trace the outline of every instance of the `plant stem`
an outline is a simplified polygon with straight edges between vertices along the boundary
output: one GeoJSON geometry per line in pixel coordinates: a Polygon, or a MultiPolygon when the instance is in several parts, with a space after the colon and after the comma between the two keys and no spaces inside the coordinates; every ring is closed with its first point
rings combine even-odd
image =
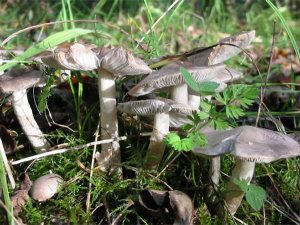
{"type": "MultiPolygon", "coordinates": [[[[9,210],[7,214],[8,220],[10,225],[14,224],[13,214],[13,210],[9,195],[8,187],[6,177],[5,169],[4,167],[2,155],[0,153],[0,175],[1,187],[3,192],[4,202],[8,210],[9,210]]],[[[1,138],[0,139],[0,145],[1,151],[4,151],[3,144],[1,138]]]]}

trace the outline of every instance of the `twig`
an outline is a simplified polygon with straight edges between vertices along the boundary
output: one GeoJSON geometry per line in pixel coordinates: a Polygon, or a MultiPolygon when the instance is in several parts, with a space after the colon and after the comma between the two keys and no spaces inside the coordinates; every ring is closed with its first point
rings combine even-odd
{"type": "MultiPolygon", "coordinates": [[[[115,141],[122,141],[127,139],[129,137],[127,136],[121,136],[121,137],[113,139],[107,139],[99,141],[93,142],[69,148],[64,148],[51,151],[39,154],[34,155],[29,157],[14,161],[10,161],[11,165],[17,165],[26,162],[38,159],[49,156],[54,155],[61,154],[66,152],[78,150],[96,145],[106,144],[111,143],[115,141]]],[[[150,133],[142,133],[139,135],[144,136],[149,136],[152,134],[150,133]]]]}
{"type": "MultiPolygon", "coordinates": [[[[89,186],[88,191],[86,203],[86,212],[88,213],[90,210],[90,200],[91,196],[92,184],[91,180],[92,180],[94,166],[96,150],[97,145],[95,144],[94,144],[92,156],[90,172],[89,182],[89,186]]],[[[99,136],[100,126],[100,120],[98,122],[97,128],[95,134],[95,142],[97,142],[99,136]]],[[[100,114],[99,117],[100,118],[100,114]]]]}
{"type": "MultiPolygon", "coordinates": [[[[180,0],[175,0],[167,9],[155,22],[146,33],[147,36],[152,30],[166,15],[179,1],[182,1],[180,0]]],[[[146,36],[143,36],[138,42],[136,47],[135,48],[135,49],[142,43],[146,36]]]]}
{"type": "Polygon", "coordinates": [[[10,167],[8,162],[4,148],[1,137],[0,139],[0,153],[2,157],[3,163],[8,176],[10,182],[13,189],[15,189],[16,184],[10,167]]]}
{"type": "Polygon", "coordinates": [[[14,165],[18,165],[18,164],[34,160],[49,156],[63,153],[89,147],[96,145],[98,145],[110,143],[115,141],[119,141],[126,140],[127,138],[127,136],[123,136],[115,139],[109,139],[93,142],[69,148],[65,148],[39,154],[25,158],[20,160],[12,161],[11,164],[14,165]]]}
{"type": "Polygon", "coordinates": [[[263,100],[264,95],[266,86],[269,78],[271,68],[273,57],[274,48],[275,40],[275,28],[276,22],[274,22],[273,27],[272,43],[271,46],[270,58],[267,71],[267,75],[264,83],[266,84],[262,86],[261,87],[260,100],[258,109],[256,119],[255,126],[257,127],[261,111],[263,100]]]}

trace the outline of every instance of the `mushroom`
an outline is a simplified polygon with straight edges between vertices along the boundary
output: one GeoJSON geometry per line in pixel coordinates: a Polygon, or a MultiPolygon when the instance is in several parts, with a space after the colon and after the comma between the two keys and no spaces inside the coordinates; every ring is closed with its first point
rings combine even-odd
{"type": "Polygon", "coordinates": [[[43,134],[35,120],[30,106],[28,101],[27,94],[27,89],[32,87],[43,82],[42,72],[37,70],[27,71],[23,69],[14,69],[7,72],[0,76],[0,93],[7,94],[12,94],[12,103],[14,110],[14,112],[23,130],[29,141],[34,148],[38,152],[42,152],[47,150],[50,146],[48,142],[45,138],[43,134]]]}
{"type": "Polygon", "coordinates": [[[157,213],[161,211],[172,211],[175,215],[175,220],[173,225],[192,225],[193,223],[192,219],[193,215],[193,203],[190,197],[183,192],[177,190],[169,191],[161,191],[157,190],[145,189],[140,192],[139,197],[139,201],[141,205],[149,211],[153,213],[157,213]]]}
{"type": "Polygon", "coordinates": [[[195,148],[193,151],[194,154],[199,155],[220,156],[221,154],[230,153],[234,156],[236,161],[234,170],[233,169],[231,178],[227,186],[224,198],[229,211],[233,215],[235,214],[243,198],[244,194],[240,187],[234,183],[234,179],[241,180],[245,180],[250,184],[255,168],[255,163],[268,163],[277,160],[286,158],[295,157],[300,155],[300,144],[288,136],[281,133],[261,128],[249,126],[242,126],[231,130],[207,133],[206,134],[209,143],[203,148],[195,148]]]}
{"type": "Polygon", "coordinates": [[[222,63],[227,60],[241,52],[243,48],[244,49],[248,47],[255,37],[255,31],[253,30],[251,31],[238,33],[238,34],[221,39],[214,47],[202,48],[196,48],[184,54],[189,56],[187,57],[187,61],[191,62],[195,65],[202,66],[214,65],[217,64],[222,63]]]}
{"type": "Polygon", "coordinates": [[[162,98],[158,98],[154,99],[137,101],[132,101],[124,103],[119,103],[117,107],[119,111],[127,113],[132,115],[147,116],[154,116],[154,121],[153,130],[150,138],[150,142],[147,153],[144,167],[148,169],[153,169],[158,165],[162,158],[165,150],[165,146],[162,142],[164,137],[169,131],[170,122],[170,118],[172,115],[172,126],[177,126],[182,125],[182,118],[187,116],[187,114],[191,114],[193,110],[197,110],[197,109],[168,99],[162,98]]]}
{"type": "Polygon", "coordinates": [[[35,200],[42,202],[46,201],[54,196],[58,191],[60,186],[63,182],[63,178],[60,176],[56,174],[48,174],[38,178],[38,179],[34,181],[31,187],[29,192],[31,197],[35,200]]]}
{"type": "MultiPolygon", "coordinates": [[[[203,49],[199,48],[194,49],[186,53],[186,55],[189,55],[186,60],[198,66],[208,66],[217,64],[222,63],[241,52],[243,49],[248,47],[250,43],[254,40],[255,36],[255,31],[251,31],[247,32],[243,32],[223,39],[218,42],[214,47],[204,48],[203,49]]],[[[189,93],[189,104],[194,106],[199,107],[200,101],[199,93],[189,93]]]]}
{"type": "MultiPolygon", "coordinates": [[[[100,103],[101,125],[101,139],[114,138],[118,138],[118,126],[117,119],[116,100],[115,77],[123,75],[127,75],[146,74],[151,73],[151,69],[140,59],[133,56],[131,52],[122,47],[112,48],[97,48],[93,45],[73,43],[54,50],[52,54],[42,57],[41,60],[45,63],[53,67],[61,69],[78,70],[98,70],[98,83],[100,103]]],[[[109,168],[114,169],[120,162],[120,151],[118,141],[115,141],[111,144],[106,144],[102,145],[102,151],[95,156],[100,169],[106,172],[109,168]]]]}
{"type": "MultiPolygon", "coordinates": [[[[117,108],[116,107],[116,97],[115,78],[124,75],[129,75],[148,74],[153,71],[146,65],[144,61],[133,56],[131,52],[122,47],[117,47],[112,49],[106,48],[101,48],[93,50],[96,52],[101,63],[98,69],[99,78],[98,82],[100,101],[101,127],[101,139],[112,138],[118,138],[117,108]]],[[[103,144],[101,153],[96,155],[97,163],[101,169],[105,171],[110,167],[112,169],[116,168],[116,164],[120,163],[120,156],[119,143],[116,141],[111,144],[103,144]]]]}
{"type": "MultiPolygon", "coordinates": [[[[180,67],[185,67],[189,71],[196,82],[210,81],[214,81],[219,83],[224,84],[224,82],[239,78],[241,74],[233,70],[229,72],[226,68],[224,64],[220,64],[211,66],[202,67],[193,65],[189,62],[178,61],[169,64],[158,70],[149,75],[129,91],[128,94],[132,96],[139,96],[147,94],[157,89],[165,88],[171,92],[171,99],[179,103],[188,104],[188,89],[183,77],[180,72],[180,67]]],[[[220,86],[224,87],[224,85],[220,86]]]]}

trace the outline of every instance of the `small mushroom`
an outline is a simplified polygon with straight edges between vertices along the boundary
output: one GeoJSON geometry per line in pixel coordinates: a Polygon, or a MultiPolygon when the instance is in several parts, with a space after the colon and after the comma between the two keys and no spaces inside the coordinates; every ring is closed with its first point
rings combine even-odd
{"type": "Polygon", "coordinates": [[[209,143],[203,148],[194,148],[193,153],[197,155],[201,155],[218,156],[222,154],[229,153],[233,155],[236,161],[235,168],[233,169],[231,178],[227,186],[224,198],[229,211],[233,216],[239,207],[244,195],[243,191],[234,182],[235,179],[240,180],[246,180],[250,184],[255,168],[255,163],[268,163],[277,160],[286,158],[295,157],[300,155],[300,144],[288,136],[281,133],[261,128],[249,126],[242,126],[231,130],[207,133],[206,134],[209,143]]]}
{"type": "Polygon", "coordinates": [[[35,120],[27,97],[27,89],[32,87],[43,82],[42,72],[37,70],[27,71],[23,69],[14,69],[7,72],[0,76],[0,93],[7,94],[12,94],[12,103],[14,110],[14,112],[23,130],[29,141],[34,148],[38,152],[42,152],[47,150],[50,146],[48,142],[45,138],[43,134],[35,120]]]}
{"type": "Polygon", "coordinates": [[[189,225],[193,224],[192,220],[193,214],[193,203],[189,196],[182,192],[177,190],[171,191],[164,191],[145,189],[140,192],[139,199],[140,204],[144,207],[149,211],[153,213],[157,213],[163,211],[169,210],[173,212],[175,216],[175,220],[173,224],[176,225],[189,225]]]}
{"type": "Polygon", "coordinates": [[[127,113],[132,115],[147,116],[154,116],[154,120],[153,129],[151,136],[145,163],[145,168],[149,169],[153,169],[158,165],[162,158],[165,150],[165,146],[162,142],[163,138],[169,131],[169,126],[177,127],[182,125],[186,120],[186,116],[191,114],[196,108],[180,103],[178,103],[172,100],[163,98],[158,98],[154,99],[137,101],[132,101],[124,103],[119,103],[117,107],[119,111],[127,113]]]}
{"type": "Polygon", "coordinates": [[[152,100],[132,101],[118,104],[118,110],[132,115],[147,116],[153,116],[154,114],[154,119],[153,130],[151,134],[150,141],[146,158],[145,164],[145,168],[150,169],[156,166],[160,161],[164,153],[165,146],[162,142],[164,137],[169,131],[169,113],[171,106],[165,102],[160,100],[154,99],[150,99],[152,100]]]}
{"type": "Polygon", "coordinates": [[[54,196],[58,191],[60,186],[63,182],[63,178],[60,176],[56,174],[49,174],[40,177],[36,180],[33,183],[29,192],[31,197],[35,200],[42,202],[46,201],[54,196]]]}

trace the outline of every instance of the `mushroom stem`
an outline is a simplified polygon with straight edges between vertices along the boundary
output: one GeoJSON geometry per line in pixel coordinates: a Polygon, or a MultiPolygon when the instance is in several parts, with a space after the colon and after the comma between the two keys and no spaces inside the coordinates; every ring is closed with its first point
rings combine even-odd
{"type": "Polygon", "coordinates": [[[188,97],[188,105],[199,108],[200,104],[200,100],[201,100],[200,96],[196,95],[193,95],[189,94],[188,97]]]}
{"type": "MultiPolygon", "coordinates": [[[[101,130],[101,139],[103,140],[105,139],[118,138],[117,108],[116,107],[116,96],[115,83],[114,79],[113,74],[103,69],[98,69],[99,79],[98,78],[99,96],[100,100],[101,130]]],[[[120,147],[118,141],[115,141],[110,144],[103,144],[101,152],[97,157],[97,163],[100,167],[101,170],[106,171],[110,168],[111,170],[115,169],[120,162],[120,147]]]]}
{"type": "Polygon", "coordinates": [[[232,181],[237,180],[246,180],[249,184],[253,176],[255,168],[255,162],[249,162],[243,161],[236,159],[236,163],[234,168],[232,172],[231,178],[227,185],[225,194],[224,199],[226,203],[228,209],[232,216],[233,215],[234,215],[239,207],[243,198],[244,194],[244,192],[240,189],[241,188],[232,181]]]}
{"type": "Polygon", "coordinates": [[[216,157],[212,157],[210,161],[210,166],[209,175],[214,186],[216,190],[219,185],[220,175],[220,156],[214,156],[216,157]]]}
{"type": "Polygon", "coordinates": [[[171,95],[171,99],[179,103],[188,104],[188,87],[186,83],[178,85],[177,85],[172,88],[171,95]]]}
{"type": "Polygon", "coordinates": [[[150,138],[150,142],[147,153],[146,158],[145,164],[144,165],[145,169],[154,169],[160,162],[163,156],[165,150],[165,146],[162,142],[164,137],[169,131],[169,113],[167,112],[165,113],[157,113],[154,118],[154,125],[152,133],[150,138]]]}
{"type": "Polygon", "coordinates": [[[44,152],[51,147],[50,146],[50,145],[45,138],[34,118],[33,113],[30,106],[28,101],[26,89],[25,90],[13,92],[12,97],[12,103],[14,110],[16,116],[23,130],[29,141],[34,148],[36,152],[41,153],[39,152],[44,152]]]}

